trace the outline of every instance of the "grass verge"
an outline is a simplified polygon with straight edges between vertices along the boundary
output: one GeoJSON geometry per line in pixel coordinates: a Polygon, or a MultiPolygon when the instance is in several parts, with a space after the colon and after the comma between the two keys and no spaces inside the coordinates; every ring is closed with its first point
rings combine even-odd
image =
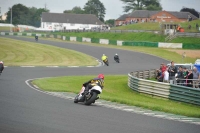
{"type": "Polygon", "coordinates": [[[53,65],[64,66],[81,66],[94,65],[98,65],[98,62],[92,57],[82,53],[75,51],[48,45],[46,45],[38,43],[34,43],[5,38],[0,37],[0,47],[1,45],[0,52],[0,59],[4,61],[5,65],[14,66],[26,65],[43,66],[49,66],[53,65]]]}
{"type": "MultiPolygon", "coordinates": [[[[67,36],[84,37],[93,38],[97,38],[113,40],[133,41],[148,42],[165,42],[166,35],[150,33],[146,32],[135,33],[135,32],[130,33],[126,32],[120,33],[107,33],[89,32],[70,32],[68,33],[54,33],[54,34],[67,36]]],[[[200,46],[200,38],[194,37],[178,37],[172,40],[167,42],[168,43],[182,43],[199,44],[200,46]]]]}
{"type": "MultiPolygon", "coordinates": [[[[182,55],[179,54],[174,51],[170,51],[170,49],[160,48],[147,47],[133,46],[117,46],[111,45],[97,44],[93,43],[79,42],[73,42],[67,41],[70,43],[72,43],[78,45],[86,45],[100,47],[112,48],[119,49],[127,50],[131,51],[140,52],[148,54],[157,56],[170,61],[172,60],[178,63],[182,63],[182,55]]],[[[197,58],[200,58],[200,54],[198,57],[194,58],[189,57],[187,56],[184,60],[185,63],[194,63],[197,58]]],[[[63,42],[63,40],[52,38],[43,38],[41,39],[47,40],[63,42]]],[[[65,40],[64,42],[66,42],[65,40]]],[[[200,53],[200,50],[199,51],[200,53]]]]}
{"type": "MultiPolygon", "coordinates": [[[[101,93],[101,98],[107,100],[124,104],[136,106],[157,111],[161,111],[176,114],[192,117],[196,117],[200,118],[200,110],[199,106],[173,101],[161,98],[149,96],[149,95],[142,94],[132,91],[127,85],[127,75],[116,75],[114,76],[110,75],[106,75],[105,78],[105,87],[102,94],[101,93]]],[[[49,78],[34,80],[33,83],[45,91],[64,92],[72,92],[77,93],[80,91],[82,83],[86,81],[84,80],[90,79],[95,77],[93,76],[66,76],[68,77],[63,77],[49,78]]]]}
{"type": "MultiPolygon", "coordinates": [[[[156,22],[154,23],[139,23],[133,24],[122,26],[117,27],[113,27],[112,30],[157,30],[157,31],[161,30],[160,27],[160,23],[156,22]]],[[[173,24],[180,24],[183,29],[184,27],[185,32],[199,32],[199,29],[196,29],[196,23],[200,24],[200,20],[192,20],[194,21],[186,22],[173,22],[173,24]],[[191,25],[191,29],[188,29],[188,26],[191,25]]]]}

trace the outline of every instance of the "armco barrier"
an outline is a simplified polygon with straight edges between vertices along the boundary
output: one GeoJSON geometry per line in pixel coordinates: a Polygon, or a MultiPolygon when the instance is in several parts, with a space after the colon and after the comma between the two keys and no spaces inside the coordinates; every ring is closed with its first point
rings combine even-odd
{"type": "Polygon", "coordinates": [[[109,44],[109,40],[107,39],[100,39],[99,42],[101,44],[109,44]]]}
{"type": "Polygon", "coordinates": [[[96,38],[91,38],[91,42],[94,43],[99,43],[100,41],[100,39],[96,38]]]}
{"type": "Polygon", "coordinates": [[[82,37],[76,37],[76,41],[81,42],[82,42],[82,37]]]}
{"type": "Polygon", "coordinates": [[[76,41],[78,39],[75,37],[70,37],[70,41],[76,41]]]}
{"type": "Polygon", "coordinates": [[[156,42],[123,42],[123,46],[140,46],[153,47],[158,47],[158,43],[156,42]]]}
{"type": "Polygon", "coordinates": [[[128,86],[133,90],[142,93],[148,94],[153,96],[157,96],[165,98],[172,100],[198,105],[200,105],[200,89],[196,89],[188,87],[180,86],[167,83],[157,82],[158,81],[153,81],[142,79],[135,77],[135,72],[133,72],[128,74],[128,86]]]}
{"type": "Polygon", "coordinates": [[[112,45],[117,45],[117,41],[115,40],[109,40],[109,44],[112,45]]]}
{"type": "Polygon", "coordinates": [[[135,77],[143,79],[149,79],[156,76],[156,70],[154,69],[152,70],[139,71],[131,72],[130,74],[135,77]]]}
{"type": "Polygon", "coordinates": [[[153,81],[142,79],[137,78],[133,76],[130,74],[128,75],[129,79],[128,82],[128,86],[132,89],[138,92],[148,94],[154,96],[160,96],[158,97],[168,98],[169,96],[170,85],[165,83],[160,82],[158,83],[153,81]]]}
{"type": "Polygon", "coordinates": [[[200,49],[200,44],[193,44],[183,43],[183,49],[200,49]]]}
{"type": "Polygon", "coordinates": [[[170,99],[183,102],[188,103],[199,105],[200,105],[200,89],[198,89],[187,87],[182,86],[174,85],[171,84],[169,99],[170,99]]]}
{"type": "Polygon", "coordinates": [[[123,45],[123,41],[117,41],[117,46],[122,46],[123,45]]]}
{"type": "Polygon", "coordinates": [[[159,42],[158,45],[159,48],[182,48],[182,43],[165,43],[159,42]]]}
{"type": "Polygon", "coordinates": [[[87,42],[91,43],[91,38],[87,38],[83,37],[82,40],[82,42],[87,42]]]}

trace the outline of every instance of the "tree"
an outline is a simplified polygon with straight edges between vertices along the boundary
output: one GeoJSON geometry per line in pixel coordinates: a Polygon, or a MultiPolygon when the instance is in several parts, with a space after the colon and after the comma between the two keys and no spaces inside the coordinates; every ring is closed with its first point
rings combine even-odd
{"type": "MultiPolygon", "coordinates": [[[[12,24],[16,25],[19,24],[25,25],[29,25],[37,27],[41,26],[40,25],[40,21],[42,12],[49,12],[49,10],[48,9],[40,8],[38,9],[34,7],[29,8],[21,4],[17,4],[13,6],[12,7],[12,24]]],[[[11,10],[9,9],[8,13],[7,11],[7,16],[6,23],[10,23],[11,14],[11,10]]]]}
{"type": "Polygon", "coordinates": [[[189,12],[198,18],[199,18],[199,14],[195,9],[191,8],[184,7],[179,11],[182,12],[189,12]]]}
{"type": "MultiPolygon", "coordinates": [[[[29,13],[29,9],[25,6],[21,4],[17,4],[13,6],[12,5],[12,24],[27,24],[28,22],[28,21],[27,17],[29,13]]],[[[11,23],[10,21],[11,19],[11,9],[9,9],[9,11],[7,13],[7,17],[6,21],[7,23],[11,23]]]]}
{"type": "Polygon", "coordinates": [[[111,27],[113,27],[115,24],[115,19],[108,19],[110,20],[106,20],[105,23],[106,24],[110,26],[111,27]]]}
{"type": "Polygon", "coordinates": [[[162,10],[161,3],[160,5],[160,0],[120,0],[125,4],[127,5],[122,8],[124,8],[124,12],[127,12],[137,10],[162,10]]]}
{"type": "Polygon", "coordinates": [[[84,14],[84,10],[83,10],[79,7],[75,6],[72,10],[66,10],[62,12],[65,13],[71,13],[80,14],[84,14]]]}
{"type": "Polygon", "coordinates": [[[33,16],[34,23],[33,26],[38,27],[42,26],[41,25],[41,16],[43,12],[49,12],[49,10],[45,8],[39,8],[39,10],[38,8],[33,16]]]}
{"type": "Polygon", "coordinates": [[[98,0],[87,0],[89,1],[85,4],[84,9],[85,13],[89,14],[93,14],[97,16],[99,19],[100,20],[104,22],[105,12],[106,8],[104,7],[103,3],[102,3],[98,0]]]}

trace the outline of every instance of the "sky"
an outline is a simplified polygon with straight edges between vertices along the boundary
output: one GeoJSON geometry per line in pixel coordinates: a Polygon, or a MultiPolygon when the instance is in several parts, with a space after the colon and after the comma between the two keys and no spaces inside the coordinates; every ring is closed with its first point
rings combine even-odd
{"type": "MultiPolygon", "coordinates": [[[[33,7],[40,8],[44,8],[46,3],[47,10],[48,9],[54,13],[63,13],[64,10],[71,10],[73,7],[78,6],[82,8],[84,7],[88,0],[0,0],[0,5],[1,11],[0,15],[2,15],[8,11],[9,7],[19,3],[24,5],[27,7],[33,7]]],[[[199,12],[200,12],[200,0],[160,0],[160,2],[163,8],[163,10],[168,11],[179,11],[184,7],[193,8],[199,12]]],[[[120,17],[122,15],[126,13],[124,12],[123,11],[123,6],[125,6],[126,5],[122,3],[121,0],[100,0],[104,5],[106,9],[105,20],[112,19],[116,19],[120,17]]]]}

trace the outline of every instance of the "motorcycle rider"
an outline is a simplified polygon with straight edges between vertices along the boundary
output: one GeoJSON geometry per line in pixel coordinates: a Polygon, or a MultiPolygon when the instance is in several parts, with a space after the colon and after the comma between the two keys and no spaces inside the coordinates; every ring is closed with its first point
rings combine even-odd
{"type": "Polygon", "coordinates": [[[117,53],[114,55],[114,59],[115,61],[119,60],[119,57],[117,53]]]}
{"type": "MultiPolygon", "coordinates": [[[[99,74],[97,77],[97,78],[92,79],[84,83],[83,86],[82,90],[80,92],[81,95],[85,95],[83,94],[87,95],[89,91],[92,87],[97,86],[101,87],[102,90],[104,87],[104,75],[103,74],[99,74]]],[[[98,96],[96,100],[100,98],[98,96]]]]}
{"type": "Polygon", "coordinates": [[[38,35],[36,33],[35,38],[36,42],[38,39],[38,35]]]}
{"type": "Polygon", "coordinates": [[[4,66],[3,61],[0,61],[0,72],[1,74],[4,69],[4,66]]]}
{"type": "Polygon", "coordinates": [[[102,56],[102,61],[104,62],[108,57],[104,54],[102,56]]]}

